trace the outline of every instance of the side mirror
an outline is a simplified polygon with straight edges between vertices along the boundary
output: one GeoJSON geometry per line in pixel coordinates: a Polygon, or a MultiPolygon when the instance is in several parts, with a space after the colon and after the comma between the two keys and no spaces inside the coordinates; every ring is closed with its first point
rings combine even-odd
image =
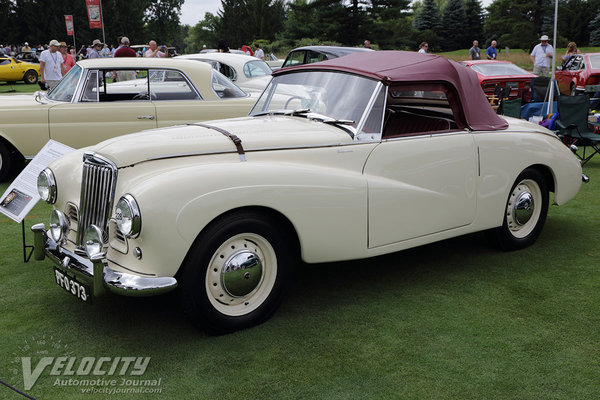
{"type": "Polygon", "coordinates": [[[562,71],[563,70],[563,66],[561,65],[562,66],[557,66],[556,69],[558,71],[562,71]]]}

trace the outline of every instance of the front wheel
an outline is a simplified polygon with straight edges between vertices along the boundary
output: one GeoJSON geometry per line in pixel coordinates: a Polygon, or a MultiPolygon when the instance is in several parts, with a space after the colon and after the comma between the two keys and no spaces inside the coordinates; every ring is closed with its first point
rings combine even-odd
{"type": "Polygon", "coordinates": [[[517,250],[528,246],[534,243],[541,232],[546,219],[548,210],[549,194],[547,183],[543,175],[535,169],[527,169],[520,174],[512,188],[506,203],[503,225],[490,231],[491,240],[502,250],[517,250]]]}
{"type": "Polygon", "coordinates": [[[210,334],[223,334],[246,328],[263,322],[271,316],[281,303],[290,281],[293,260],[286,234],[277,228],[274,221],[258,213],[244,212],[229,215],[210,225],[198,238],[186,258],[180,279],[182,308],[193,323],[210,334]]]}

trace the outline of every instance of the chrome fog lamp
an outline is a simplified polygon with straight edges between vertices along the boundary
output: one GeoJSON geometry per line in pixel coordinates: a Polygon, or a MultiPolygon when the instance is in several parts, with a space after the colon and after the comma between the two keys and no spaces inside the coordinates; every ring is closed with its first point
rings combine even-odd
{"type": "Polygon", "coordinates": [[[45,201],[50,204],[54,204],[56,200],[57,188],[55,178],[53,173],[51,169],[46,168],[39,173],[37,180],[37,186],[41,199],[45,201]]]}
{"type": "Polygon", "coordinates": [[[86,230],[84,236],[84,246],[86,254],[89,259],[99,255],[103,252],[104,245],[102,231],[98,227],[94,225],[90,225],[86,230]]]}
{"type": "Polygon", "coordinates": [[[67,216],[62,212],[57,210],[53,210],[50,219],[50,224],[49,231],[50,235],[55,242],[60,244],[65,240],[69,231],[70,227],[70,222],[67,216]]]}
{"type": "Polygon", "coordinates": [[[125,194],[118,201],[115,212],[115,219],[118,229],[125,237],[132,238],[136,238],[139,234],[141,230],[141,216],[137,202],[130,194],[125,194]]]}

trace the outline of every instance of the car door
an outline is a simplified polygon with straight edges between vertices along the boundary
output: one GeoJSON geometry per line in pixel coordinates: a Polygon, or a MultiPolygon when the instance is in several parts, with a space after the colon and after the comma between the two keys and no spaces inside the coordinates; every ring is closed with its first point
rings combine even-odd
{"type": "Polygon", "coordinates": [[[0,61],[0,65],[2,80],[11,81],[16,81],[21,79],[22,75],[15,60],[8,58],[2,58],[0,61]]]}
{"type": "MultiPolygon", "coordinates": [[[[476,194],[477,150],[471,131],[461,128],[453,121],[447,121],[432,113],[427,115],[422,107],[397,107],[392,114],[388,105],[386,121],[382,142],[372,152],[364,168],[364,173],[368,182],[368,248],[387,245],[460,227],[472,223],[476,214],[476,194]]],[[[437,91],[418,90],[411,93],[416,96],[426,96],[437,91]]]]}
{"type": "Polygon", "coordinates": [[[559,90],[560,93],[569,94],[570,92],[571,83],[576,79],[578,67],[578,56],[572,56],[564,65],[561,71],[556,71],[555,74],[559,90]]]}
{"type": "Polygon", "coordinates": [[[79,148],[95,144],[104,140],[121,135],[157,127],[155,108],[147,93],[147,77],[130,81],[112,83],[111,74],[119,71],[90,70],[81,82],[75,97],[75,102],[58,104],[49,109],[49,120],[50,138],[75,148],[79,148]]]}

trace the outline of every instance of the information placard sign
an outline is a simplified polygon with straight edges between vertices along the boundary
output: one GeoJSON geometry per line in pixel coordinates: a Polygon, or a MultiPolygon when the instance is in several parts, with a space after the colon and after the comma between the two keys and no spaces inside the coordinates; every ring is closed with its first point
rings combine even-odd
{"type": "Polygon", "coordinates": [[[16,222],[20,223],[40,199],[37,189],[37,178],[40,172],[56,159],[75,150],[73,148],[50,139],[42,149],[10,185],[0,198],[0,212],[4,214],[16,222]]]}

